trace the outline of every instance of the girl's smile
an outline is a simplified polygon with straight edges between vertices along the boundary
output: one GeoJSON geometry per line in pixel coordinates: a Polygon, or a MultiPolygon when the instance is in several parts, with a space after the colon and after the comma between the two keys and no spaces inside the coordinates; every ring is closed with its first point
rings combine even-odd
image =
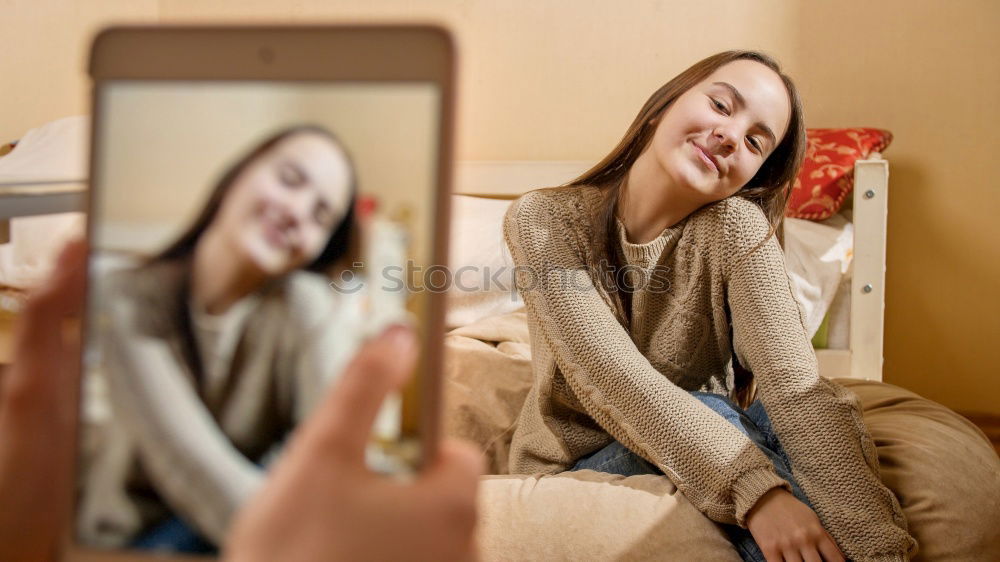
{"type": "Polygon", "coordinates": [[[709,170],[720,176],[722,175],[720,168],[715,159],[709,155],[707,150],[691,140],[692,145],[695,149],[695,156],[701,160],[709,170]]]}

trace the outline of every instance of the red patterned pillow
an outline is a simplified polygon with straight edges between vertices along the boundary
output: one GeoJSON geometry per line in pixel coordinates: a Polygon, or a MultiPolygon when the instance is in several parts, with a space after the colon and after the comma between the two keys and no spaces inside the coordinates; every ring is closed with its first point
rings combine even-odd
{"type": "Polygon", "coordinates": [[[893,138],[890,131],[870,128],[851,128],[847,129],[807,129],[807,149],[804,163],[794,183],[785,215],[789,217],[813,220],[824,220],[838,211],[853,187],[854,161],[866,158],[874,152],[881,152],[889,145],[893,138]]]}

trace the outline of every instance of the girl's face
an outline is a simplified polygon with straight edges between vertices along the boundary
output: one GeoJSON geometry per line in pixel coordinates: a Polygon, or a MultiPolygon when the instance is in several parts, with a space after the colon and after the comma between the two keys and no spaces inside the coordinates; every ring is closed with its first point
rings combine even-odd
{"type": "Polygon", "coordinates": [[[694,200],[706,204],[721,200],[734,194],[752,178],[786,133],[791,113],[789,96],[781,78],[769,68],[755,61],[737,60],[721,67],[708,77],[677,98],[660,118],[648,149],[659,166],[670,178],[673,184],[685,188],[694,200]]]}
{"type": "Polygon", "coordinates": [[[217,215],[210,227],[223,235],[235,251],[268,276],[278,276],[302,267],[314,260],[323,249],[333,230],[346,214],[350,199],[351,170],[344,153],[327,138],[316,133],[302,132],[286,137],[253,161],[238,175],[224,197],[217,215]]]}

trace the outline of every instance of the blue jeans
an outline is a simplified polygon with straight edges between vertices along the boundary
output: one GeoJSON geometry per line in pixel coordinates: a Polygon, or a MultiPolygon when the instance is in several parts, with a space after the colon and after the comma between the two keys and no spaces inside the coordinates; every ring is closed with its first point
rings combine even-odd
{"type": "MultiPolygon", "coordinates": [[[[744,411],[726,397],[706,392],[691,392],[692,395],[739,429],[751,439],[771,461],[778,475],[790,483],[794,494],[798,499],[811,506],[807,498],[793,478],[791,470],[791,464],[781,445],[764,408],[759,401],[755,401],[744,411]]],[[[643,474],[663,474],[659,469],[615,440],[605,447],[578,460],[570,470],[588,469],[608,473],[629,476],[643,474]]],[[[720,524],[744,561],[765,562],[764,557],[749,531],[737,525],[720,524]]]]}
{"type": "Polygon", "coordinates": [[[140,534],[129,546],[133,549],[181,553],[204,554],[218,554],[218,549],[212,544],[202,537],[190,526],[178,517],[173,516],[140,534]]]}

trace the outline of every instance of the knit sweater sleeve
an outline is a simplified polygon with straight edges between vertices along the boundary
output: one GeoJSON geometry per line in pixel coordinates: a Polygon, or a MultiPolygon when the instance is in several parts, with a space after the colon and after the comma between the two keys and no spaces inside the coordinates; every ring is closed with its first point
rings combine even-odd
{"type": "Polygon", "coordinates": [[[876,450],[862,418],[859,402],[850,391],[819,376],[817,362],[799,309],[791,291],[781,250],[774,236],[757,249],[769,230],[769,224],[757,205],[739,198],[731,198],[717,207],[717,219],[723,221],[713,229],[726,233],[723,245],[727,299],[732,315],[734,346],[740,361],[753,372],[758,382],[758,393],[792,465],[793,473],[824,525],[851,560],[903,560],[916,543],[908,533],[902,510],[893,493],[880,481],[876,450]]]}
{"type": "Polygon", "coordinates": [[[335,289],[318,276],[310,279],[299,273],[289,305],[300,329],[286,335],[290,340],[288,347],[295,350],[294,397],[293,418],[296,423],[303,422],[319,403],[360,347],[365,334],[364,295],[362,286],[353,285],[335,289]]]}
{"type": "Polygon", "coordinates": [[[745,514],[765,492],[786,485],[763,454],[737,429],[657,371],[639,351],[592,283],[582,256],[580,200],[545,190],[526,194],[512,205],[504,220],[504,235],[516,265],[516,280],[527,307],[531,329],[540,332],[568,386],[588,415],[613,437],[661,469],[700,511],[715,521],[744,525],[745,514]]]}
{"type": "Polygon", "coordinates": [[[239,452],[225,435],[182,372],[166,342],[132,329],[140,312],[128,298],[109,299],[109,317],[102,327],[102,353],[107,369],[108,381],[115,412],[133,437],[145,466],[158,491],[179,515],[196,526],[200,532],[217,544],[222,544],[230,520],[241,504],[257,490],[263,479],[263,472],[239,452]]]}

